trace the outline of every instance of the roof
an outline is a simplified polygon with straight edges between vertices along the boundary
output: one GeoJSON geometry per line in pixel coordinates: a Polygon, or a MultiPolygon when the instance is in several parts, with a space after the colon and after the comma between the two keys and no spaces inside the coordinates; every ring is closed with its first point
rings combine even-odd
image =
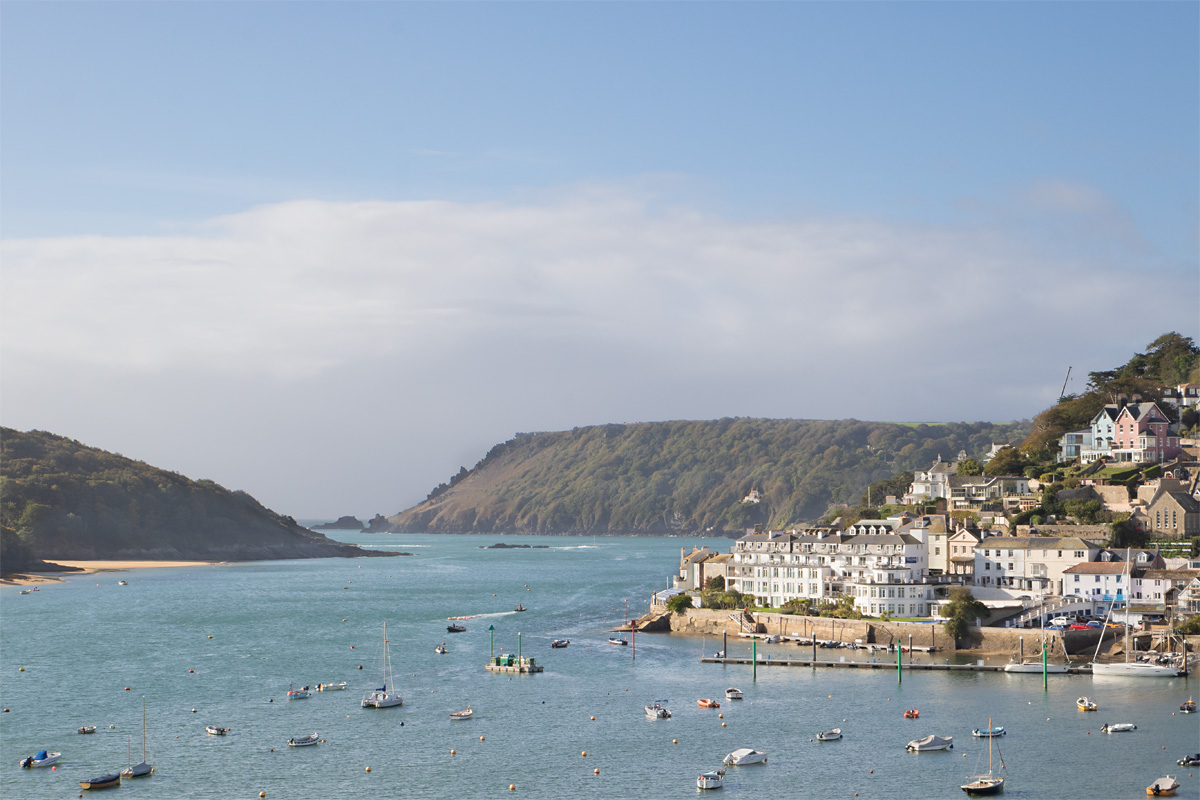
{"type": "Polygon", "coordinates": [[[981,545],[988,548],[1009,549],[1098,549],[1098,546],[1076,537],[1015,537],[999,536],[985,538],[977,546],[981,545]]]}
{"type": "Polygon", "coordinates": [[[1108,574],[1124,574],[1127,565],[1123,562],[1084,562],[1069,568],[1063,571],[1064,574],[1095,574],[1099,575],[1108,574]]]}
{"type": "Polygon", "coordinates": [[[1187,582],[1200,577],[1200,570],[1178,569],[1148,569],[1143,570],[1142,579],[1167,579],[1177,583],[1187,582]]]}

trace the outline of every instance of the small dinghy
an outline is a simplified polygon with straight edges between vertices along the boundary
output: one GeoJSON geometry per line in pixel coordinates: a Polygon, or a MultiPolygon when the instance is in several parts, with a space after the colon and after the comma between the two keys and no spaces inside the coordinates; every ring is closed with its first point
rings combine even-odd
{"type": "Polygon", "coordinates": [[[439,646],[435,647],[435,654],[447,654],[448,650],[444,642],[439,645],[439,646]]]}
{"type": "Polygon", "coordinates": [[[318,744],[319,740],[318,734],[314,733],[307,736],[290,738],[287,742],[289,747],[299,747],[310,746],[318,744]]]}
{"type": "Polygon", "coordinates": [[[622,638],[616,637],[610,637],[607,642],[611,645],[626,646],[629,644],[628,640],[622,638]]]}
{"type": "Polygon", "coordinates": [[[1081,711],[1095,711],[1099,708],[1096,703],[1085,696],[1077,699],[1077,708],[1081,711]]]}
{"type": "Polygon", "coordinates": [[[96,726],[92,725],[86,725],[78,728],[77,731],[80,734],[94,734],[96,730],[96,726]]]}
{"type": "Polygon", "coordinates": [[[1177,761],[1177,764],[1181,766],[1200,766],[1200,753],[1187,755],[1177,761]]]}
{"type": "Polygon", "coordinates": [[[468,707],[459,711],[450,713],[450,717],[451,721],[463,721],[470,720],[473,715],[472,708],[468,707]]]}
{"type": "Polygon", "coordinates": [[[56,763],[61,757],[61,752],[49,752],[43,749],[39,751],[33,756],[29,756],[20,761],[20,766],[26,769],[50,766],[56,763]]]}
{"type": "Polygon", "coordinates": [[[972,736],[976,738],[985,738],[1002,736],[1006,734],[1005,729],[1001,726],[997,726],[992,728],[978,729],[974,729],[972,732],[972,736]]]}
{"type": "Polygon", "coordinates": [[[311,693],[308,686],[305,686],[298,690],[294,689],[294,686],[290,686],[287,696],[288,700],[306,699],[310,697],[311,693]]]}
{"type": "Polygon", "coordinates": [[[723,787],[724,770],[719,770],[702,773],[698,776],[696,785],[698,789],[706,790],[707,789],[718,789],[723,787]]]}
{"type": "Polygon", "coordinates": [[[341,681],[342,682],[326,683],[318,683],[316,686],[317,691],[334,691],[345,690],[347,687],[347,682],[341,681]]]}
{"type": "Polygon", "coordinates": [[[910,752],[918,752],[947,750],[953,748],[952,737],[940,737],[935,735],[932,735],[911,741],[906,745],[906,749],[910,752]]]}
{"type": "Polygon", "coordinates": [[[655,702],[644,707],[646,716],[652,719],[670,719],[672,715],[670,711],[660,702],[655,702]]]}
{"type": "Polygon", "coordinates": [[[1136,725],[1129,723],[1120,723],[1118,724],[1105,724],[1101,726],[1100,731],[1104,733],[1129,732],[1136,730],[1136,725]]]}
{"type": "Polygon", "coordinates": [[[208,725],[204,728],[209,735],[218,736],[224,736],[229,732],[230,728],[208,725]]]}
{"type": "Polygon", "coordinates": [[[1180,785],[1178,781],[1172,776],[1167,775],[1156,780],[1146,788],[1146,794],[1150,797],[1167,797],[1174,796],[1180,785]]]}
{"type": "Polygon", "coordinates": [[[726,756],[723,760],[724,764],[730,766],[740,766],[759,763],[766,763],[767,759],[767,753],[747,748],[743,748],[734,751],[726,756]]]}
{"type": "Polygon", "coordinates": [[[816,737],[818,741],[831,741],[840,740],[842,737],[841,729],[837,728],[818,733],[816,737]]]}
{"type": "Polygon", "coordinates": [[[570,640],[565,639],[563,640],[556,640],[558,639],[552,641],[551,648],[565,648],[569,646],[570,640]]]}
{"type": "Polygon", "coordinates": [[[743,700],[743,692],[739,689],[731,687],[731,688],[726,689],[725,694],[727,700],[743,700]]]}
{"type": "Polygon", "coordinates": [[[1183,713],[1194,713],[1197,709],[1197,705],[1194,699],[1188,698],[1190,699],[1179,706],[1179,710],[1183,713]]]}
{"type": "Polygon", "coordinates": [[[720,706],[719,702],[712,699],[705,698],[703,699],[698,699],[697,703],[699,707],[704,708],[719,708],[720,706]]]}
{"type": "Polygon", "coordinates": [[[904,717],[908,719],[915,719],[919,718],[919,710],[915,709],[911,709],[904,712],[904,717]]]}
{"type": "Polygon", "coordinates": [[[93,779],[81,781],[80,788],[84,790],[93,790],[120,787],[121,779],[119,772],[111,774],[103,775],[93,779]]]}

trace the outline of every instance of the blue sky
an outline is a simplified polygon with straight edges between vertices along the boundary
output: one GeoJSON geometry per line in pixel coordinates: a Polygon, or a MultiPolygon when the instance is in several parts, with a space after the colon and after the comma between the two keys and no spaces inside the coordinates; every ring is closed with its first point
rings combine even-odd
{"type": "Polygon", "coordinates": [[[1119,364],[1165,330],[1199,337],[1200,4],[1183,3],[8,3],[0,7],[0,289],[0,422],[45,429],[240,489],[294,516],[396,512],[515,432],[616,421],[737,416],[886,419],[1013,419],[1032,416],[1056,398],[1067,364],[1078,374],[1119,364]],[[1129,278],[1166,289],[1131,304],[1129,278]],[[863,391],[863,377],[888,381],[888,391],[863,391]]]}

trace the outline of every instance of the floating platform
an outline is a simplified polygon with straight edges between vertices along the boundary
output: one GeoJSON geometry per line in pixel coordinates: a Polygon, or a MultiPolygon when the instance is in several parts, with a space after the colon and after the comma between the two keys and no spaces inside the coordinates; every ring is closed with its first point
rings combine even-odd
{"type": "Polygon", "coordinates": [[[491,672],[511,674],[524,674],[539,673],[544,671],[544,666],[536,665],[534,657],[524,658],[518,658],[510,656],[501,656],[492,658],[485,665],[485,669],[491,672]]]}
{"type": "MultiPolygon", "coordinates": [[[[827,661],[807,659],[786,659],[772,658],[768,660],[760,658],[756,663],[760,666],[829,667],[850,669],[894,671],[897,667],[894,661],[865,662],[861,661],[827,661]]],[[[1005,665],[977,664],[904,663],[901,668],[905,671],[916,670],[962,672],[1003,672],[1005,665]]],[[[702,657],[700,662],[733,665],[753,665],[754,661],[749,658],[730,658],[702,657]]],[[[1091,667],[1070,667],[1067,674],[1091,674],[1091,667]]],[[[1016,674],[1042,674],[1038,673],[1013,673],[1016,674]]]]}

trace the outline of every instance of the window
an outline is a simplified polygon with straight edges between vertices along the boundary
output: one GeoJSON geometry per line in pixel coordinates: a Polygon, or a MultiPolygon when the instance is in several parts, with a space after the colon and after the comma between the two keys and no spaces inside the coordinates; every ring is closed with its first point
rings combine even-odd
{"type": "Polygon", "coordinates": [[[1077,584],[1080,580],[1080,577],[1077,573],[1074,577],[1074,580],[1077,584]]]}
{"type": "Polygon", "coordinates": [[[1095,578],[1095,582],[1099,583],[1101,581],[1101,577],[1100,575],[1096,575],[1095,578]]]}

